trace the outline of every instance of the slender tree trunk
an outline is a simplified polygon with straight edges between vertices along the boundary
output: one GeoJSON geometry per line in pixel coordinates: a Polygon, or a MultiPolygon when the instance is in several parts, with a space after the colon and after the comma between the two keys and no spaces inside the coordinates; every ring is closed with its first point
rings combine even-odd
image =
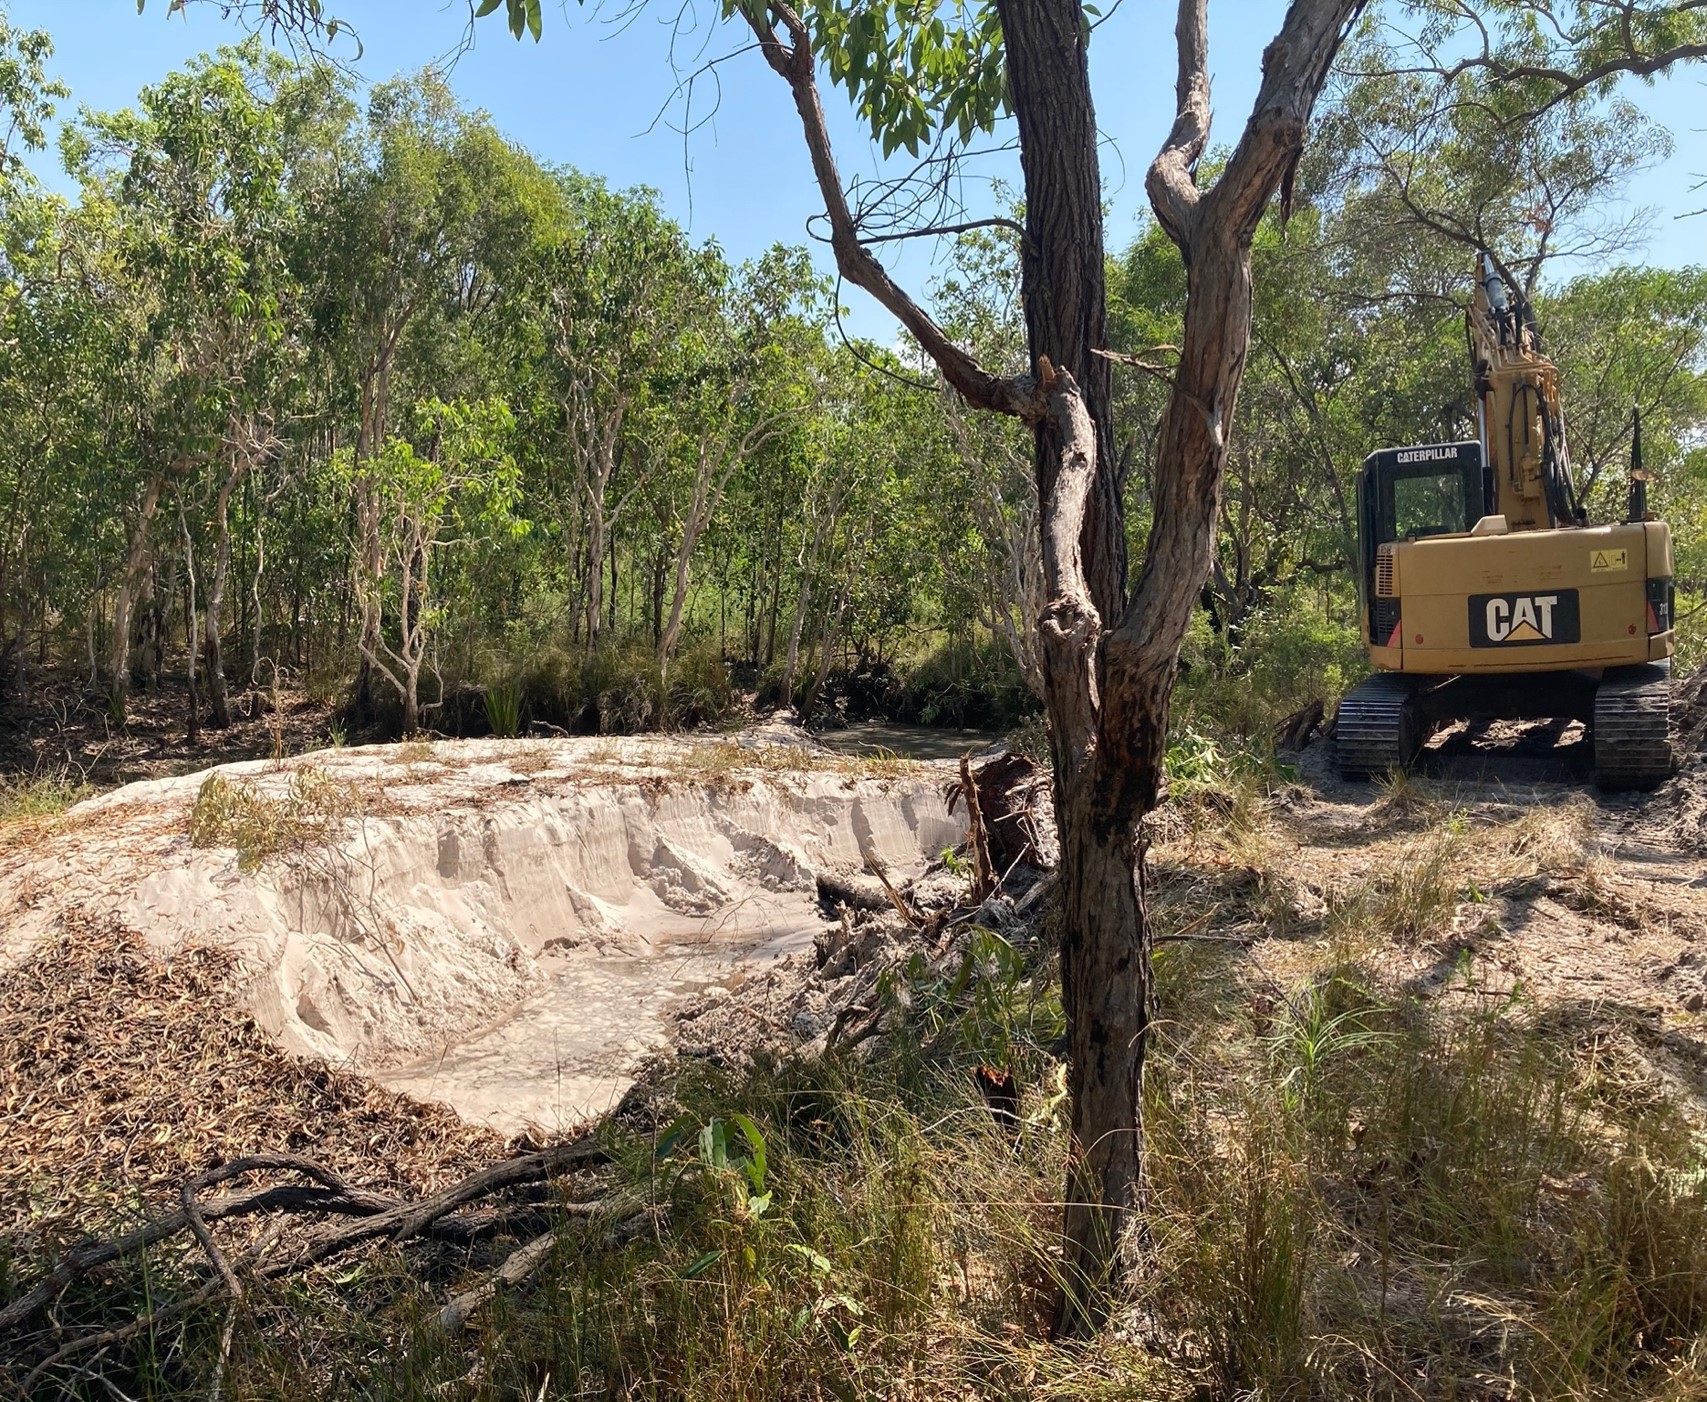
{"type": "Polygon", "coordinates": [[[427,556],[424,542],[417,531],[415,540],[401,553],[403,564],[401,596],[404,602],[400,610],[400,645],[404,670],[403,713],[403,731],[405,738],[413,736],[419,731],[419,681],[426,650],[425,608],[427,584],[427,556]]]}
{"type": "Polygon", "coordinates": [[[303,553],[301,546],[302,499],[297,500],[296,527],[292,537],[295,542],[292,558],[292,575],[289,644],[292,662],[300,668],[303,664],[302,634],[303,586],[303,553]]]}
{"type": "MultiPolygon", "coordinates": [[[[24,475],[21,467],[14,481],[4,536],[0,541],[0,635],[4,632],[5,611],[9,599],[14,559],[19,562],[18,571],[21,580],[28,565],[23,542],[19,540],[17,528],[24,495],[24,475]],[[14,556],[14,541],[18,541],[16,553],[14,556]]],[[[20,601],[19,612],[21,618],[27,617],[24,604],[20,601]]]]}
{"type": "Polygon", "coordinates": [[[133,608],[138,619],[134,682],[140,685],[145,693],[152,695],[158,690],[159,660],[159,594],[158,583],[159,565],[158,552],[151,551],[139,583],[133,608]]]}
{"type": "Polygon", "coordinates": [[[794,692],[799,662],[801,640],[808,611],[810,596],[810,581],[804,567],[801,574],[794,613],[788,641],[781,686],[781,699],[784,706],[794,706],[794,692]]]}
{"type": "Polygon", "coordinates": [[[800,719],[803,725],[811,720],[833,664],[835,654],[842,641],[842,622],[851,594],[856,570],[850,567],[846,572],[834,605],[826,613],[820,635],[820,652],[813,680],[800,709],[800,719]]]}
{"type": "Polygon", "coordinates": [[[666,589],[668,558],[664,550],[660,548],[652,553],[649,599],[650,621],[654,651],[661,651],[664,607],[663,601],[666,589]]]}
{"type": "Polygon", "coordinates": [[[211,723],[215,728],[224,729],[230,725],[229,693],[223,662],[222,641],[223,607],[230,574],[231,538],[229,522],[229,508],[231,497],[243,474],[242,463],[234,461],[221,485],[216,499],[215,520],[216,538],[214,567],[207,594],[203,635],[203,653],[211,707],[211,723]]]}
{"type": "MultiPolygon", "coordinates": [[[[265,546],[265,515],[254,510],[253,477],[248,477],[245,483],[245,495],[249,514],[253,523],[253,565],[246,594],[244,631],[245,649],[244,675],[248,677],[250,686],[259,686],[259,670],[264,645],[264,611],[261,587],[266,565],[265,546]]],[[[276,684],[277,666],[275,660],[274,676],[276,684]]]]}
{"type": "Polygon", "coordinates": [[[606,546],[604,513],[602,500],[595,498],[589,502],[587,542],[588,558],[587,576],[588,586],[585,613],[585,651],[590,657],[597,649],[603,620],[606,546]]]}
{"type": "Polygon", "coordinates": [[[87,603],[84,629],[89,688],[94,689],[99,683],[99,669],[97,644],[98,618],[101,609],[102,585],[97,564],[97,575],[87,603]]]}
{"type": "MultiPolygon", "coordinates": [[[[696,547],[721,505],[734,471],[769,435],[768,429],[761,433],[757,429],[739,444],[701,441],[699,447],[694,488],[675,560],[674,583],[668,616],[659,636],[658,659],[661,666],[667,667],[679,644],[691,580],[692,559],[696,547]]],[[[727,561],[719,569],[720,616],[719,621],[720,651],[726,654],[727,607],[727,561]]]]}
{"type": "Polygon", "coordinates": [[[187,724],[186,743],[192,748],[199,743],[200,718],[197,673],[199,654],[197,628],[199,619],[193,545],[181,499],[178,504],[178,517],[184,548],[185,579],[184,589],[187,667],[187,724]]]}
{"type": "Polygon", "coordinates": [[[122,719],[131,687],[130,651],[133,609],[147,557],[150,527],[158,506],[165,474],[156,472],[148,480],[132,533],[125,567],[118,584],[109,643],[108,688],[110,705],[115,715],[122,719]]]}

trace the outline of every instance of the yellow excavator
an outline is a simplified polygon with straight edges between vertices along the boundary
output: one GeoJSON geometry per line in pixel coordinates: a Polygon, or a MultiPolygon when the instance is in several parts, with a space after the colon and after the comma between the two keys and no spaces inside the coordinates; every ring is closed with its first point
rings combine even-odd
{"type": "Polygon", "coordinates": [[[1595,782],[1606,789],[1651,789],[1673,772],[1669,690],[1673,608],[1671,531],[1648,510],[1638,418],[1633,431],[1628,509],[1620,523],[1590,525],[1575,496],[1556,364],[1544,353],[1537,320],[1519,292],[1484,251],[1467,319],[1479,428],[1478,440],[1384,449],[1366,459],[1358,478],[1359,566],[1364,637],[1374,672],[1343,699],[1335,720],[1337,763],[1341,777],[1363,778],[1410,767],[1434,731],[1450,721],[1575,718],[1592,732],[1595,782]]]}

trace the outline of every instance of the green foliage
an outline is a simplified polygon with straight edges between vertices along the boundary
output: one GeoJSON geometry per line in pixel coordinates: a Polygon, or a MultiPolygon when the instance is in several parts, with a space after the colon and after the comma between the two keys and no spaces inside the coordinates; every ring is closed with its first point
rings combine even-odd
{"type": "MultiPolygon", "coordinates": [[[[803,8],[815,52],[824,57],[832,81],[844,88],[886,156],[902,149],[917,157],[940,132],[952,134],[964,145],[978,132],[989,132],[1009,110],[1000,22],[995,5],[964,0],[927,8],[892,0],[816,0],[803,8]]],[[[736,0],[726,0],[726,14],[743,8],[736,0]]]]}
{"type": "Polygon", "coordinates": [[[313,767],[295,769],[283,786],[267,786],[234,782],[215,772],[202,782],[189,816],[189,836],[193,848],[228,847],[235,848],[240,871],[255,872],[267,859],[282,854],[302,853],[333,840],[346,820],[361,813],[361,796],[351,787],[313,767]]]}
{"type": "MultiPolygon", "coordinates": [[[[329,65],[294,62],[252,40],[155,83],[129,112],[85,115],[64,138],[81,190],[72,204],[17,186],[5,204],[0,403],[13,430],[0,448],[0,617],[57,662],[89,655],[122,723],[127,666],[148,686],[188,666],[191,582],[204,698],[217,670],[258,676],[270,660],[326,696],[357,671],[355,725],[483,727],[486,689],[515,677],[529,717],[567,729],[723,724],[749,691],[823,711],[983,726],[1013,723],[1042,695],[1034,622],[1042,606],[1031,439],[1022,426],[908,389],[909,349],[840,345],[828,288],[802,251],[778,248],[739,268],[668,219],[657,196],[544,165],[509,143],[432,73],[377,84],[364,99],[329,65]],[[114,601],[129,595],[125,637],[115,637],[114,601]]],[[[1214,567],[1184,656],[1175,723],[1234,752],[1264,753],[1276,719],[1358,677],[1351,476],[1372,446],[1471,432],[1459,312],[1470,260],[1446,227],[1480,225],[1537,278],[1536,300],[1565,370],[1575,457],[1594,507],[1617,503],[1631,403],[1647,415],[1657,505],[1676,518],[1679,584],[1698,597],[1706,533],[1700,277],[1616,266],[1555,286],[1550,250],[1589,236],[1660,138],[1633,113],[1589,93],[1560,112],[1538,154],[1507,160],[1522,135],[1485,142],[1474,102],[1425,113],[1407,79],[1347,80],[1300,167],[1290,224],[1264,223],[1255,246],[1256,333],[1238,408],[1214,567]],[[1546,199],[1557,232],[1544,238],[1529,216],[1546,199]]],[[[800,10],[829,72],[891,149],[968,138],[1003,112],[1001,34],[987,2],[917,9],[881,0],[823,0],[800,10]]],[[[1026,369],[1018,242],[1007,227],[956,239],[933,291],[944,327],[993,369],[1026,369]]],[[[1150,223],[1111,266],[1111,344],[1164,366],[1180,336],[1186,273],[1171,242],[1150,223]]],[[[1134,445],[1126,492],[1133,551],[1142,548],[1164,377],[1118,371],[1116,416],[1134,445]]],[[[36,40],[17,56],[19,132],[51,101],[36,40]]],[[[303,0],[249,16],[326,39],[332,16],[303,0]]],[[[502,4],[481,8],[526,34],[544,13],[502,4]]]]}
{"type": "MultiPolygon", "coordinates": [[[[994,4],[952,0],[946,5],[924,8],[894,0],[813,0],[800,7],[815,52],[824,58],[832,81],[844,88],[886,156],[902,149],[916,156],[941,132],[952,133],[964,144],[977,132],[988,132],[1008,110],[1000,21],[994,4]]],[[[505,9],[511,33],[519,40],[526,31],[537,41],[542,33],[541,0],[478,0],[476,19],[505,9]]],[[[739,17],[768,32],[773,21],[757,0],[721,0],[724,19],[739,17]]],[[[1086,32],[1098,9],[1086,5],[1086,32]]]]}
{"type": "Polygon", "coordinates": [[[46,143],[46,128],[55,115],[57,102],[71,96],[67,86],[47,76],[46,66],[54,51],[48,31],[14,29],[8,15],[0,14],[0,109],[8,115],[10,126],[5,142],[0,145],[0,190],[9,196],[15,187],[29,182],[24,152],[42,150],[46,143]]]}
{"type": "Polygon", "coordinates": [[[487,686],[482,699],[486,721],[492,735],[502,738],[510,738],[520,734],[523,699],[523,686],[517,681],[506,681],[487,686]]]}
{"type": "Polygon", "coordinates": [[[512,35],[519,40],[526,31],[537,43],[542,33],[542,19],[541,0],[480,0],[474,12],[476,19],[492,14],[503,5],[506,10],[509,25],[512,35]]]}

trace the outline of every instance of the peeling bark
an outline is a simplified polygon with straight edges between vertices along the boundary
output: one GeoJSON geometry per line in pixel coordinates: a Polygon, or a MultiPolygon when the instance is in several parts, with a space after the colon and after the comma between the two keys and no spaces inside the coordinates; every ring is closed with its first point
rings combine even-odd
{"type": "Polygon", "coordinates": [[[1249,344],[1252,238],[1264,209],[1295,168],[1311,111],[1360,0],[1294,0],[1267,51],[1257,103],[1221,177],[1205,192],[1195,177],[1211,131],[1206,0],[1180,2],[1175,122],[1146,180],[1157,218],[1181,249],[1189,273],[1185,334],[1158,445],[1153,523],[1137,588],[1128,598],[1125,526],[1110,427],[1101,189],[1082,4],[1077,0],[998,0],[1025,179],[1024,299],[1035,378],[999,379],[982,370],[893,282],[861,242],[829,148],[808,32],[784,0],[746,12],[767,61],[789,84],[826,208],[839,270],[898,317],[970,405],[1015,415],[1034,427],[1046,594],[1038,633],[1053,753],[1063,912],[1061,961],[1068,1039],[1072,1145],[1063,1224],[1065,1288],[1056,1319],[1057,1333],[1085,1334],[1104,1321],[1112,1288],[1129,1278],[1140,1256],[1143,1195],[1142,1075],[1150,1013],[1150,951],[1139,824],[1160,798],[1170,698],[1183,638],[1211,564],[1234,406],[1249,344]]]}

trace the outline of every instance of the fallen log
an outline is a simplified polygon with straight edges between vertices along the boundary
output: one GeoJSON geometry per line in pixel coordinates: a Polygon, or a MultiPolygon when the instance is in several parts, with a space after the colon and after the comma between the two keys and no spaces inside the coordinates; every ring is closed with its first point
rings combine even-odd
{"type": "MultiPolygon", "coordinates": [[[[549,1222],[610,1212],[601,1198],[545,1204],[538,1199],[490,1204],[487,1200],[543,1185],[551,1177],[608,1163],[609,1150],[590,1139],[504,1159],[422,1199],[406,1199],[359,1189],[314,1160],[287,1152],[250,1155],[209,1170],[182,1184],[179,1205],[121,1236],[74,1247],[28,1291],[0,1310],[0,1355],[21,1356],[30,1336],[26,1326],[79,1280],[186,1233],[203,1249],[212,1277],[178,1300],[156,1304],[131,1321],[63,1339],[31,1368],[22,1385],[25,1395],[51,1370],[91,1351],[109,1348],[224,1296],[230,1302],[215,1379],[216,1395],[237,1310],[245,1298],[244,1277],[261,1282],[292,1276],[368,1242],[457,1241],[524,1226],[539,1233],[509,1273],[518,1281],[550,1255],[539,1243],[559,1230],[540,1231],[549,1222]],[[274,1218],[274,1228],[238,1252],[228,1252],[214,1239],[212,1224],[260,1215],[274,1218]],[[354,1219],[309,1233],[298,1250],[278,1260],[267,1260],[289,1219],[308,1216],[354,1219]],[[200,1193],[253,1173],[294,1173],[310,1183],[274,1183],[202,1202],[200,1193]]],[[[445,1306],[463,1310],[462,1319],[511,1278],[501,1270],[491,1281],[445,1306]]],[[[624,1222],[607,1235],[620,1244],[624,1222]]]]}

